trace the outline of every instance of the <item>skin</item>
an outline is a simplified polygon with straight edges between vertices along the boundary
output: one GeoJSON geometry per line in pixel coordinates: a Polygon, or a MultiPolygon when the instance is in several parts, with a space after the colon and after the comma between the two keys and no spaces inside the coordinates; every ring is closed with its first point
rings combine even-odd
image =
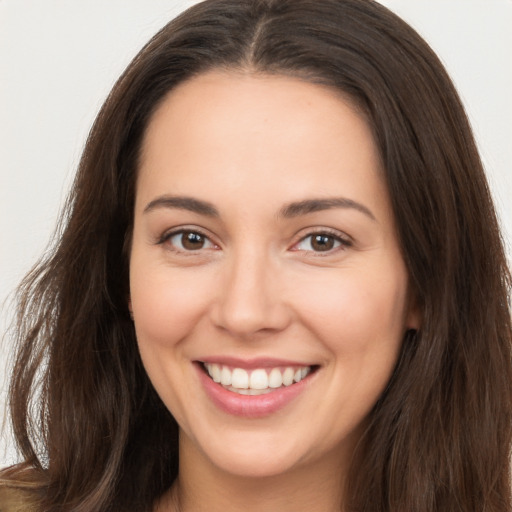
{"type": "Polygon", "coordinates": [[[161,501],[159,510],[174,510],[178,500],[182,510],[271,510],[341,510],[343,480],[370,411],[389,380],[406,330],[418,327],[419,319],[408,292],[408,277],[397,239],[388,193],[383,181],[379,156],[368,125],[354,107],[334,90],[288,77],[214,71],[198,76],[173,90],[154,114],[145,133],[137,188],[130,270],[131,302],[141,357],[154,387],[180,425],[180,475],[171,492],[161,501]],[[261,418],[244,418],[224,412],[211,402],[199,380],[196,361],[211,357],[273,357],[318,367],[298,397],[277,412],[261,418]],[[312,212],[299,211],[293,216],[282,214],[288,204],[307,200],[341,198],[352,202],[312,212]],[[161,202],[163,196],[182,196],[208,202],[218,211],[216,216],[161,202]],[[179,231],[184,228],[204,235],[202,248],[188,250],[179,231]],[[311,234],[326,233],[327,251],[312,244],[311,234]]]}

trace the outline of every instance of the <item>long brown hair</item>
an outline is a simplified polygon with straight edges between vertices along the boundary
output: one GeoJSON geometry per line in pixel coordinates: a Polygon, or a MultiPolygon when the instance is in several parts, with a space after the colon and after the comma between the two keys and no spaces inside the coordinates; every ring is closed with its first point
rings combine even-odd
{"type": "Polygon", "coordinates": [[[336,88],[362,108],[372,129],[382,160],[403,254],[422,314],[421,331],[407,333],[391,382],[374,408],[348,487],[350,509],[363,512],[506,511],[511,510],[509,458],[512,430],[510,276],[487,183],[463,107],[442,65],[426,43],[404,22],[376,2],[368,0],[209,0],[193,7],[164,27],[138,54],[116,84],[92,127],[64,215],[62,231],[54,251],[28,275],[21,286],[17,332],[18,352],[10,389],[10,411],[15,434],[24,463],[3,472],[3,485],[27,494],[36,511],[146,511],[173,482],[178,472],[177,424],[155,393],[142,366],[127,305],[129,252],[139,151],[147,122],[165,95],[178,84],[210,68],[241,69],[247,72],[291,75],[336,88]]]}

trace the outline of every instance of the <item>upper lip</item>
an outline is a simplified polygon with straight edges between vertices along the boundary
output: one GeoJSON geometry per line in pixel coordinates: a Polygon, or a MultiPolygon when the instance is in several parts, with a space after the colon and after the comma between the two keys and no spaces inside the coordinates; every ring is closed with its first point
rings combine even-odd
{"type": "Polygon", "coordinates": [[[236,368],[251,369],[282,367],[305,367],[314,366],[310,363],[306,363],[299,361],[269,357],[260,357],[248,359],[243,359],[230,356],[213,356],[200,359],[199,362],[209,364],[215,364],[224,365],[236,368]]]}

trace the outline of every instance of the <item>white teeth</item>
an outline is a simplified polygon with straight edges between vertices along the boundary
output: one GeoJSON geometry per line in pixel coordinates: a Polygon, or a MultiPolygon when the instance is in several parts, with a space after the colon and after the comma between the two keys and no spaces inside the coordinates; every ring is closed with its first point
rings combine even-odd
{"type": "Polygon", "coordinates": [[[214,364],[212,366],[211,364],[210,374],[213,380],[217,383],[221,382],[221,370],[219,366],[220,365],[214,364]]]}
{"type": "Polygon", "coordinates": [[[269,387],[272,388],[277,388],[281,387],[283,382],[282,378],[282,374],[280,370],[277,368],[273,368],[270,373],[269,376],[269,387]]]}
{"type": "Polygon", "coordinates": [[[283,369],[278,367],[268,370],[260,368],[250,371],[240,368],[231,368],[217,364],[206,363],[204,365],[210,376],[213,380],[232,391],[242,394],[249,395],[257,395],[269,392],[283,386],[289,386],[302,380],[311,372],[311,367],[303,367],[297,368],[287,367],[283,369]]]}
{"type": "Polygon", "coordinates": [[[221,373],[221,381],[220,381],[223,386],[230,386],[232,382],[232,376],[231,372],[227,367],[223,367],[221,373]]]}
{"type": "Polygon", "coordinates": [[[249,389],[249,376],[246,370],[239,368],[235,368],[232,372],[232,376],[231,383],[233,387],[240,389],[249,389]]]}
{"type": "Polygon", "coordinates": [[[286,386],[292,385],[294,377],[294,373],[293,369],[288,367],[289,368],[286,368],[283,374],[283,384],[286,386]]]}
{"type": "Polygon", "coordinates": [[[251,389],[260,390],[265,389],[269,387],[269,379],[265,370],[263,369],[257,369],[252,372],[250,376],[250,382],[249,386],[251,389]]]}

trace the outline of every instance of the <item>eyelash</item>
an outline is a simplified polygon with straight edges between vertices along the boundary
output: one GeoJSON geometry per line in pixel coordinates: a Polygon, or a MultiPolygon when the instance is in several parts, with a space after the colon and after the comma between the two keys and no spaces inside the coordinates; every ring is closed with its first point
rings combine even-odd
{"type": "Polygon", "coordinates": [[[336,231],[323,228],[315,231],[309,232],[306,236],[301,237],[299,241],[295,243],[292,250],[297,251],[310,252],[318,256],[327,256],[339,251],[340,250],[344,250],[352,246],[352,242],[346,235],[344,236],[336,231]],[[325,251],[317,251],[297,248],[300,245],[310,238],[310,247],[315,237],[324,237],[333,240],[333,243],[338,245],[325,251]]]}
{"type": "Polygon", "coordinates": [[[186,234],[195,235],[200,237],[207,243],[211,244],[212,247],[216,247],[215,243],[211,241],[210,237],[197,228],[181,228],[163,234],[158,241],[157,244],[161,245],[166,244],[171,248],[169,249],[179,254],[190,255],[195,255],[202,249],[205,247],[201,247],[198,249],[192,249],[188,250],[184,248],[177,248],[175,244],[169,243],[172,238],[181,235],[181,237],[186,234]]]}
{"type": "MultiPolygon", "coordinates": [[[[304,236],[291,247],[293,251],[309,252],[318,256],[330,255],[340,250],[344,250],[352,246],[352,241],[338,232],[324,228],[319,230],[310,232],[304,236]],[[302,249],[297,247],[310,238],[310,247],[315,237],[324,237],[332,241],[335,246],[325,251],[316,251],[312,249],[302,249]]],[[[174,237],[187,234],[198,236],[202,238],[206,243],[210,244],[210,247],[201,247],[197,249],[192,249],[178,248],[175,244],[169,243],[170,249],[175,252],[186,255],[195,255],[203,249],[209,249],[218,247],[215,243],[211,241],[210,237],[197,228],[181,228],[179,229],[164,233],[156,243],[160,245],[166,244],[174,237]]],[[[179,243],[183,244],[182,239],[179,243]]]]}

